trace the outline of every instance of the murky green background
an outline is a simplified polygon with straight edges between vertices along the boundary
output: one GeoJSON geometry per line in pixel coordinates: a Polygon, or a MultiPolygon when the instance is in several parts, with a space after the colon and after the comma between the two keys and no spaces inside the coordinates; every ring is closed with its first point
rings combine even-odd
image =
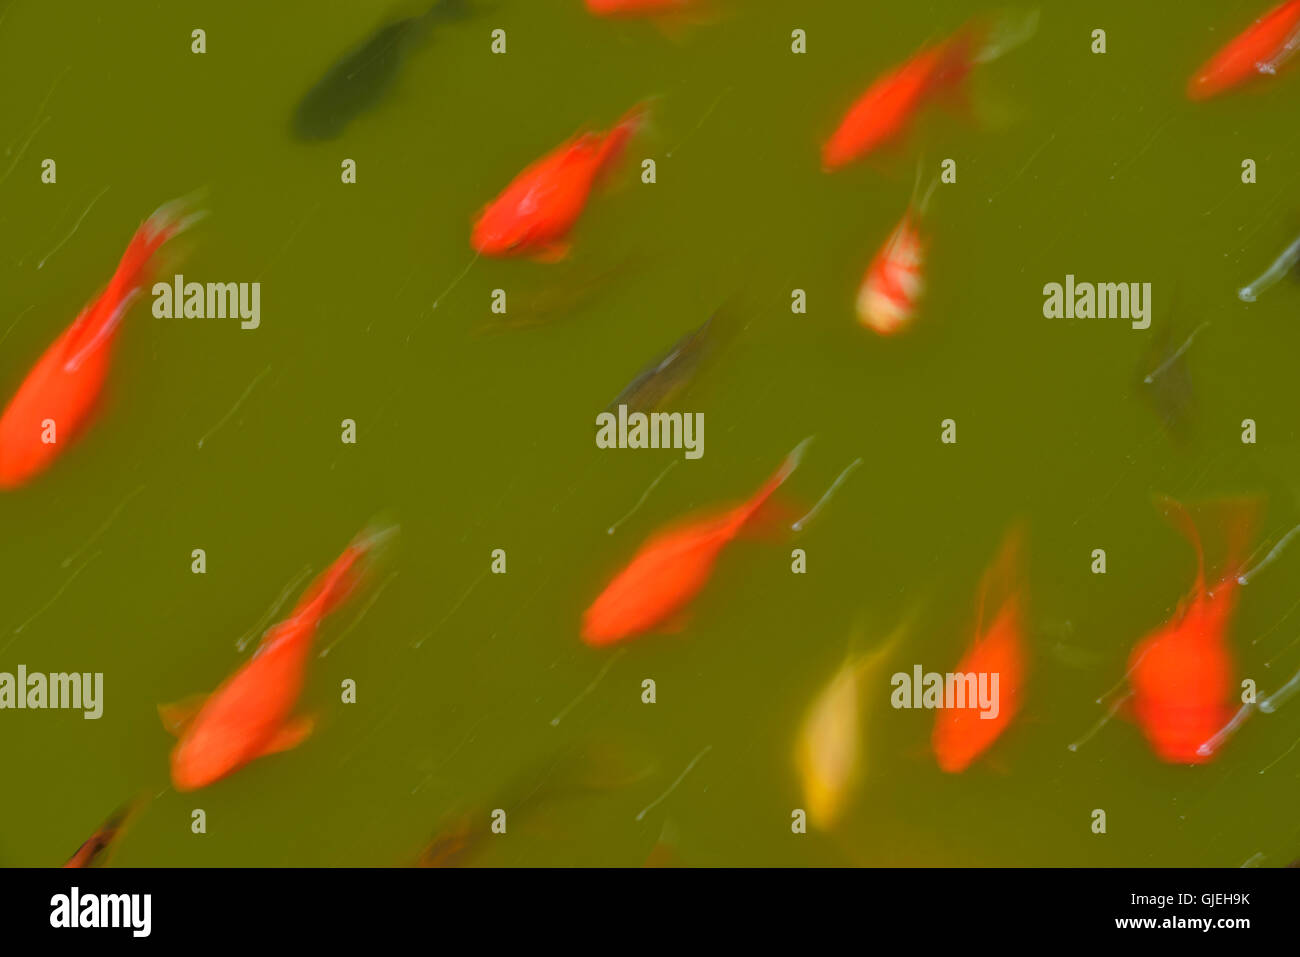
{"type": "MultiPolygon", "coordinates": [[[[102,417],[47,475],[0,500],[0,669],[104,671],[106,713],[0,711],[0,863],[59,864],[128,796],[149,798],[114,858],[119,865],[391,865],[413,860],[448,814],[562,786],[546,769],[559,750],[592,747],[652,776],[540,806],[470,860],[478,864],[642,864],[665,828],[683,864],[1284,864],[1299,853],[1300,711],[1255,717],[1210,766],[1161,765],[1133,725],[1115,720],[1076,754],[1065,749],[1101,715],[1095,699],[1119,680],[1132,644],[1170,614],[1194,574],[1193,553],[1150,504],[1153,491],[1193,499],[1246,491],[1269,497],[1260,540],[1296,524],[1298,285],[1288,282],[1245,307],[1234,291],[1265,268],[1300,228],[1299,71],[1201,105],[1185,101],[1186,77],[1266,4],[1250,2],[1048,4],[1033,42],[974,74],[970,109],[931,107],[902,144],[832,176],[819,171],[818,145],[873,78],[979,10],[968,3],[732,2],[717,21],[683,28],[593,19],[578,0],[502,0],[480,16],[441,28],[410,54],[389,96],[333,143],[294,142],[288,122],[300,95],[343,53],[404,7],[385,2],[56,4],[14,0],[0,18],[0,392],[10,395],[37,356],[106,280],[137,223],[162,202],[205,185],[212,216],[189,236],[178,269],[196,280],[262,282],[262,328],[242,332],[232,320],[158,320],[138,306],[122,330],[102,417]],[[842,660],[855,620],[880,637],[916,609],[916,627],[886,670],[950,670],[970,639],[979,576],[1014,518],[1029,520],[1032,672],[1022,715],[985,758],[960,777],[941,774],[928,751],[933,714],[889,709],[887,677],[868,694],[867,779],[837,833],[792,836],[794,734],[807,705],[842,660]],[[323,721],[311,741],[190,796],[171,791],[157,704],[213,688],[244,660],[234,646],[306,565],[319,571],[372,516],[387,509],[402,522],[400,553],[370,594],[326,622],[303,700],[323,721]],[[782,497],[807,507],[855,456],[865,462],[803,535],[729,549],[681,635],[641,637],[616,659],[578,640],[580,613],[650,531],[683,513],[748,496],[798,439],[819,437],[782,497]],[[565,264],[480,260],[434,310],[429,307],[470,261],[470,219],[519,169],[585,124],[603,126],[646,96],[657,96],[654,124],[630,152],[658,159],[658,184],[642,186],[631,163],[590,203],[565,264]],[[673,467],[635,515],[606,535],[679,452],[596,450],[593,417],[652,358],[736,294],[749,324],[676,407],[705,412],[705,457],[673,467]],[[933,198],[929,296],[913,335],[885,342],[856,326],[852,303],[863,268],[906,207],[919,160],[956,159],[959,179],[933,198]],[[1044,320],[1041,287],[1071,272],[1081,280],[1153,282],[1156,320],[1146,333],[1115,320],[1044,320]],[[1181,434],[1164,428],[1137,383],[1204,321],[1185,357],[1196,403],[1181,434]],[[501,286],[517,321],[549,308],[552,321],[494,330],[488,293],[501,286]],[[508,550],[508,574],[486,575],[492,548],[508,550]],[[508,55],[489,54],[491,28],[507,30],[508,55]],[[790,315],[792,288],[808,290],[808,315],[790,315]],[[937,441],[944,417],[959,423],[955,448],[937,441]],[[808,550],[808,575],[790,574],[794,545],[808,550]],[[1108,550],[1109,574],[1088,573],[1095,547],[1108,550]],[[359,683],[358,704],[337,703],[344,678],[359,683]],[[191,549],[207,549],[207,575],[190,574],[191,549]],[[1239,182],[1244,157],[1259,162],[1258,185],[1239,182]],[[1109,834],[1090,833],[1091,809],[1107,810],[1109,834]],[[809,53],[788,52],[794,27],[808,31],[809,53]],[[57,159],[57,185],[38,182],[43,158],[57,159]],[[1108,53],[1088,52],[1093,28],[1108,30],[1108,53]],[[341,419],[359,423],[355,447],[339,442],[341,419]],[[1258,445],[1240,443],[1244,417],[1258,421],[1258,445]],[[207,811],[208,834],[190,834],[192,808],[207,811]],[[358,162],[358,184],[339,183],[344,157],[358,162]],[[193,28],[207,30],[208,53],[189,53],[193,28]],[[658,682],[658,704],[639,702],[644,678],[658,682]],[[673,792],[636,820],[708,748],[673,792]]],[[[1241,672],[1271,691],[1300,666],[1293,551],[1248,585],[1232,633],[1241,672]]]]}

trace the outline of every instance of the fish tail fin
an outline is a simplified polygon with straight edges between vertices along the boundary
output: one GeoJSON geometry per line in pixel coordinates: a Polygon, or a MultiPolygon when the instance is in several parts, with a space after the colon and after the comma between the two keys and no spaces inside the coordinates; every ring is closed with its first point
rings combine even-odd
{"type": "Polygon", "coordinates": [[[1198,593],[1205,587],[1205,567],[1204,550],[1199,530],[1187,507],[1180,502],[1167,495],[1158,495],[1155,500],[1155,504],[1161,511],[1163,517],[1188,540],[1195,550],[1197,562],[1196,589],[1198,593]]]}
{"type": "Polygon", "coordinates": [[[789,453],[775,472],[745,505],[741,506],[737,514],[736,521],[737,528],[748,522],[793,472],[797,468],[813,438],[809,436],[802,441],[789,453]]]}
{"type": "Polygon", "coordinates": [[[307,587],[295,607],[292,618],[308,614],[321,618],[337,608],[353,594],[380,552],[390,546],[396,539],[400,527],[396,525],[372,523],[352,540],[339,557],[307,587]]]}
{"type": "Polygon", "coordinates": [[[138,228],[127,248],[109,285],[109,289],[117,291],[121,296],[149,282],[154,255],[167,241],[187,229],[206,215],[206,211],[197,207],[197,193],[163,204],[138,228]]]}
{"type": "Polygon", "coordinates": [[[649,117],[649,101],[642,101],[625,113],[603,138],[597,156],[597,167],[605,171],[617,161],[631,137],[644,126],[649,117]]]}
{"type": "Polygon", "coordinates": [[[993,15],[989,21],[974,34],[974,39],[979,41],[974,50],[970,52],[969,61],[972,65],[990,62],[1028,42],[1036,33],[1039,21],[1040,11],[1035,7],[1028,10],[1020,9],[1003,10],[993,15]]]}
{"type": "Polygon", "coordinates": [[[1027,537],[1026,524],[1022,518],[1015,521],[1005,533],[995,558],[985,571],[980,585],[977,619],[977,633],[982,633],[987,623],[985,616],[989,610],[995,615],[1021,593],[1021,571],[1024,566],[1025,541],[1027,537]]]}
{"type": "Polygon", "coordinates": [[[142,289],[152,278],[154,256],[163,244],[204,215],[203,211],[191,211],[191,199],[187,197],[163,205],[137,229],[103,293],[78,317],[66,342],[65,369],[72,371],[79,367],[84,359],[109,339],[142,289]]]}

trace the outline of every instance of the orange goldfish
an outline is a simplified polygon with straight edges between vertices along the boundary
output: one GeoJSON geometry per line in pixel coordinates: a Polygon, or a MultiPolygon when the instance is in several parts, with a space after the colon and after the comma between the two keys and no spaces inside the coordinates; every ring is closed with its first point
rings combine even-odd
{"type": "Polygon", "coordinates": [[[997,676],[997,711],[993,718],[975,707],[946,708],[938,712],[932,738],[932,745],[939,767],[947,773],[962,772],[995,742],[1018,712],[1025,680],[1026,666],[1023,648],[1023,599],[1018,585],[1022,532],[1017,525],[1006,537],[995,562],[986,572],[980,591],[980,611],[975,640],[953,673],[961,675],[982,675],[997,676]],[[993,609],[991,626],[981,633],[985,611],[993,609]]]}
{"type": "Polygon", "coordinates": [[[177,791],[190,791],[209,785],[259,757],[291,749],[309,737],[315,722],[310,718],[289,716],[303,688],[308,651],[321,620],[350,596],[360,579],[362,564],[379,542],[394,534],[396,528],[367,532],[352,542],[337,560],[308,586],[290,616],[266,632],[253,656],[210,695],[159,709],[164,725],[180,739],[171,753],[171,779],[177,791]]]}
{"type": "Polygon", "coordinates": [[[478,253],[498,257],[524,255],[548,262],[559,261],[569,252],[566,237],[582,213],[597,176],[614,162],[631,136],[642,124],[645,113],[644,104],[631,109],[608,133],[585,133],[575,136],[526,168],[480,214],[472,230],[471,244],[478,253]]]}
{"type": "Polygon", "coordinates": [[[904,131],[920,108],[941,90],[959,88],[973,66],[993,60],[1027,40],[1036,30],[1038,14],[1036,9],[1026,15],[1002,16],[990,24],[970,23],[939,44],[924,48],[907,61],[879,78],[854,102],[822,149],[822,168],[829,172],[861,158],[904,131]]]}
{"type": "Polygon", "coordinates": [[[142,289],[151,283],[153,256],[166,241],[189,226],[200,214],[182,215],[181,200],[161,206],[136,232],[106,288],[46,350],[19,387],[0,417],[0,489],[17,487],[48,467],[70,438],[87,423],[108,373],[111,350],[121,321],[142,289]]]}
{"type": "Polygon", "coordinates": [[[917,110],[935,90],[944,85],[956,85],[964,78],[970,67],[969,51],[970,39],[964,31],[936,46],[924,49],[902,65],[877,80],[852,105],[822,150],[823,169],[832,171],[860,158],[901,132],[909,123],[917,110]]]}
{"type": "Polygon", "coordinates": [[[1300,0],[1287,0],[1256,19],[1252,25],[1221,49],[1188,81],[1187,96],[1192,100],[1203,100],[1232,88],[1259,74],[1272,74],[1300,48],[1300,0]]]}
{"type": "Polygon", "coordinates": [[[1171,763],[1200,764],[1213,758],[1214,750],[1201,747],[1211,741],[1233,716],[1233,660],[1225,635],[1237,594],[1236,559],[1249,531],[1249,520],[1236,519],[1229,530],[1230,548],[1225,574],[1211,591],[1206,588],[1203,552],[1198,531],[1183,506],[1167,500],[1166,513],[1196,549],[1197,573],[1191,592],[1184,598],[1173,618],[1142,639],[1130,653],[1129,678],[1133,693],[1133,712],[1145,736],[1160,759],[1171,763]]]}
{"type": "Polygon", "coordinates": [[[657,533],[644,543],[628,565],[610,582],[584,614],[582,640],[593,646],[605,646],[663,625],[680,612],[703,589],[723,548],[730,542],[796,468],[807,445],[807,439],[789,454],[775,474],[746,502],[718,516],[701,519],[657,533]]]}

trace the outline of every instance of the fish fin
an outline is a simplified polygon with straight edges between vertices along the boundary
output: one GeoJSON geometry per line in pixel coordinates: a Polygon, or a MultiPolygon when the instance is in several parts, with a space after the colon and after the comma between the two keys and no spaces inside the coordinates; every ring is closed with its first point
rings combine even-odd
{"type": "Polygon", "coordinates": [[[188,728],[209,697],[206,693],[198,693],[172,703],[158,705],[157,709],[161,721],[165,729],[174,736],[180,737],[188,728]]]}
{"type": "Polygon", "coordinates": [[[603,173],[607,172],[620,157],[628,141],[647,121],[649,114],[649,101],[644,101],[632,106],[605,135],[599,147],[596,161],[598,170],[603,173]]]}
{"type": "Polygon", "coordinates": [[[264,748],[260,751],[258,756],[266,756],[290,750],[304,742],[311,734],[315,726],[315,718],[311,716],[304,716],[287,720],[272,737],[264,748]]]}
{"type": "Polygon", "coordinates": [[[746,520],[738,533],[738,537],[754,540],[779,541],[789,536],[792,524],[808,511],[802,504],[796,506],[786,501],[767,499],[746,520]]]}
{"type": "Polygon", "coordinates": [[[546,264],[554,264],[562,261],[569,255],[571,248],[571,243],[561,241],[544,246],[533,254],[530,258],[536,262],[546,264]]]}
{"type": "Polygon", "coordinates": [[[691,619],[690,613],[684,610],[676,612],[655,628],[657,632],[664,634],[680,634],[686,630],[690,623],[691,619]]]}

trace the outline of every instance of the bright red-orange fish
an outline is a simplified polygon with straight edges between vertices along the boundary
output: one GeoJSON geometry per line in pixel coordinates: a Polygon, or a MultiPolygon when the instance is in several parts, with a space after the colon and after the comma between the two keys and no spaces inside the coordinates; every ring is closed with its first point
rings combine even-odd
{"type": "Polygon", "coordinates": [[[631,110],[607,133],[580,133],[527,167],[480,214],[473,228],[470,244],[481,254],[493,256],[529,256],[547,262],[562,259],[568,252],[566,237],[582,213],[597,176],[614,162],[630,138],[643,122],[646,107],[639,105],[631,110]]]}
{"type": "Polygon", "coordinates": [[[310,736],[314,723],[311,718],[289,716],[303,688],[308,654],[320,621],[350,595],[360,580],[363,562],[376,545],[396,530],[389,529],[360,535],[304,592],[290,617],[268,630],[251,658],[211,694],[159,709],[164,725],[180,739],[171,753],[171,780],[178,791],[191,791],[211,784],[258,757],[291,749],[310,736]]]}
{"type": "Polygon", "coordinates": [[[1300,48],[1300,0],[1287,0],[1256,19],[1253,24],[1214,55],[1189,81],[1186,93],[1191,100],[1202,100],[1218,94],[1261,74],[1272,74],[1300,48]]]}
{"type": "Polygon", "coordinates": [[[1197,529],[1183,507],[1167,501],[1167,514],[1193,545],[1197,556],[1197,572],[1193,587],[1171,619],[1141,640],[1134,648],[1129,659],[1129,679],[1133,692],[1133,714],[1158,758],[1171,763],[1200,764],[1215,756],[1208,744],[1233,716],[1233,659],[1227,640],[1227,628],[1237,595],[1236,561],[1249,533],[1249,520],[1237,519],[1229,529],[1229,557],[1224,575],[1211,591],[1206,586],[1203,551],[1197,529]]]}
{"type": "Polygon", "coordinates": [[[670,621],[701,591],[710,576],[721,550],[734,538],[774,492],[796,468],[807,445],[807,439],[788,456],[773,476],[746,502],[718,516],[701,519],[657,533],[643,544],[631,561],[610,583],[585,612],[581,634],[584,641],[593,646],[607,645],[649,631],[670,621]]]}
{"type": "Polygon", "coordinates": [[[960,84],[970,69],[975,35],[971,27],[966,27],[950,38],[934,46],[923,49],[906,62],[878,79],[852,105],[822,149],[823,169],[832,171],[860,158],[903,131],[919,108],[940,88],[960,84]]]}
{"type": "Polygon", "coordinates": [[[16,488],[49,466],[65,444],[86,424],[100,395],[110,364],[112,346],[121,321],[140,291],[151,282],[153,254],[169,239],[192,223],[198,214],[184,215],[179,201],[163,206],[138,228],[106,288],[47,349],[19,387],[0,417],[0,488],[16,488]]]}
{"type": "Polygon", "coordinates": [[[924,268],[926,243],[917,226],[918,217],[910,207],[865,271],[857,296],[856,311],[860,323],[882,335],[893,335],[908,326],[924,290],[924,268]]]}
{"type": "Polygon", "coordinates": [[[586,7],[589,12],[598,16],[642,16],[677,12],[685,10],[697,4],[699,0],[586,0],[586,7]]]}
{"type": "Polygon", "coordinates": [[[1020,588],[1020,555],[1023,532],[1016,526],[1007,536],[994,563],[985,574],[980,593],[980,619],[974,641],[956,668],[953,674],[987,676],[988,688],[992,690],[992,676],[997,675],[996,712],[975,707],[947,707],[938,711],[931,743],[939,766],[946,773],[962,772],[995,742],[1019,711],[1027,670],[1023,647],[1024,603],[1020,588]],[[992,623],[982,632],[984,614],[992,608],[992,623]]]}

